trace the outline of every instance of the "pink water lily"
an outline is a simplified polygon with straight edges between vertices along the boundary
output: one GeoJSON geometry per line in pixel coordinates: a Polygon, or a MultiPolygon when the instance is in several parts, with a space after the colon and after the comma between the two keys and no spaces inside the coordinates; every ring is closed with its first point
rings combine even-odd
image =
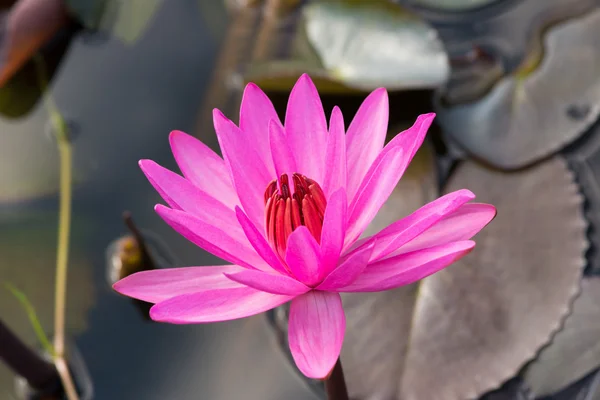
{"type": "Polygon", "coordinates": [[[372,237],[359,238],[391,193],[423,141],[435,114],[420,115],[412,127],[399,134],[384,147],[388,121],[388,98],[385,89],[377,89],[366,98],[346,132],[341,111],[334,107],[328,126],[317,90],[308,76],[302,75],[290,94],[284,125],[280,121],[270,100],[255,84],[247,84],[241,106],[239,128],[219,111],[214,110],[214,123],[223,158],[189,135],[176,131],[170,134],[171,147],[183,177],[147,160],[139,161],[144,173],[169,206],[157,205],[155,210],[172,228],[205,250],[227,261],[232,265],[176,268],[139,272],[118,282],[113,286],[119,293],[156,304],[149,311],[153,320],[177,324],[205,323],[229,320],[255,315],[291,301],[289,320],[289,343],[296,365],[306,376],[319,379],[328,376],[340,353],[345,331],[345,317],[339,292],[365,292],[387,290],[412,283],[438,271],[470,252],[476,244],[469,239],[492,220],[496,212],[492,205],[469,203],[475,196],[469,190],[460,190],[446,195],[424,206],[407,217],[393,223],[372,237]]]}

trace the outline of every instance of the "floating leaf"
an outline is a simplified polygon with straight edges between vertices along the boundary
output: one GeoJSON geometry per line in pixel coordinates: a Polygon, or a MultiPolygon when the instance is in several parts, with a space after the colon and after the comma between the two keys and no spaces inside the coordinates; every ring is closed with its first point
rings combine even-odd
{"type": "Polygon", "coordinates": [[[309,40],[319,56],[323,65],[332,78],[352,87],[368,90],[381,86],[396,90],[439,87],[448,79],[449,71],[448,57],[435,30],[422,20],[398,6],[384,1],[364,1],[342,2],[338,1],[312,2],[304,8],[305,29],[309,40]]]}
{"type": "Polygon", "coordinates": [[[600,10],[596,10],[581,17],[562,23],[550,29],[544,39],[543,57],[535,69],[527,68],[499,81],[488,94],[478,101],[448,107],[437,101],[438,121],[451,137],[467,150],[497,167],[511,169],[526,166],[553,153],[578,137],[594,122],[600,113],[600,80],[597,75],[600,65],[600,49],[595,41],[600,34],[600,10]]]}
{"type": "Polygon", "coordinates": [[[591,243],[591,248],[586,255],[589,261],[588,272],[593,274],[600,275],[600,175],[596,172],[600,170],[600,121],[599,119],[587,134],[563,152],[576,176],[582,192],[586,200],[585,214],[590,225],[590,229],[588,233],[591,243]]]}
{"type": "MultiPolygon", "coordinates": [[[[358,399],[392,399],[397,390],[404,363],[417,289],[417,285],[410,285],[386,292],[370,293],[346,293],[342,295],[347,321],[347,329],[341,356],[348,386],[351,396],[358,399]]],[[[426,142],[417,153],[400,182],[368,228],[364,235],[374,234],[393,222],[408,215],[423,205],[437,197],[437,179],[432,148],[426,142]]]]}
{"type": "Polygon", "coordinates": [[[225,111],[227,115],[237,115],[236,105],[239,101],[244,85],[251,80],[267,91],[289,91],[301,73],[309,73],[322,94],[352,93],[384,86],[391,90],[437,87],[447,80],[449,72],[447,56],[434,30],[424,22],[400,7],[383,0],[336,2],[317,0],[308,2],[290,1],[266,2],[237,7],[232,12],[229,26],[202,109],[199,123],[201,131],[212,128],[212,109],[216,107],[225,111]]]}
{"type": "Polygon", "coordinates": [[[499,212],[497,218],[474,238],[477,245],[471,254],[450,267],[423,280],[419,290],[399,398],[405,400],[425,399],[454,400],[476,398],[500,385],[518,372],[525,363],[532,359],[540,348],[548,343],[570,310],[570,304],[577,292],[585,263],[584,253],[587,247],[586,228],[582,207],[583,200],[563,158],[556,157],[533,167],[513,173],[504,173],[467,161],[459,166],[449,180],[447,192],[467,187],[478,195],[477,201],[494,204],[499,212]]]}
{"type": "Polygon", "coordinates": [[[349,392],[353,399],[393,399],[398,389],[399,379],[402,375],[408,343],[408,338],[418,286],[414,284],[389,291],[368,293],[343,294],[342,298],[347,321],[346,333],[341,356],[349,392]]]}
{"type": "Polygon", "coordinates": [[[525,379],[537,395],[547,395],[564,388],[575,381],[583,377],[600,365],[600,277],[590,277],[582,281],[580,296],[575,300],[572,313],[567,319],[563,328],[554,338],[551,344],[541,352],[538,358],[526,370],[525,379]]]}

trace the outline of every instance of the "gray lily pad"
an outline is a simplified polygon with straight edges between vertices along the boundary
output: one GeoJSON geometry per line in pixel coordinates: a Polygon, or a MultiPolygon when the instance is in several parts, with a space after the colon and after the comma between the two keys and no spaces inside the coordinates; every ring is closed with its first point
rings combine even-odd
{"type": "Polygon", "coordinates": [[[555,337],[550,345],[542,351],[537,359],[527,369],[525,373],[525,379],[537,395],[547,395],[564,388],[573,382],[583,377],[600,365],[600,277],[590,277],[582,281],[581,294],[574,302],[572,314],[568,317],[563,328],[555,337]]]}
{"type": "Polygon", "coordinates": [[[571,146],[564,150],[564,154],[568,161],[571,168],[574,172],[586,200],[585,214],[590,225],[590,229],[588,233],[591,244],[591,248],[587,255],[589,264],[586,272],[593,274],[600,275],[600,177],[597,172],[600,168],[600,121],[599,119],[586,135],[571,146]]]}
{"type": "Polygon", "coordinates": [[[292,1],[274,2],[235,8],[232,12],[230,27],[225,39],[222,52],[215,71],[215,88],[209,91],[208,99],[224,97],[220,92],[240,91],[246,82],[253,81],[267,91],[288,91],[298,77],[306,71],[314,79],[321,93],[346,93],[358,90],[372,90],[381,85],[391,89],[437,88],[448,79],[449,71],[448,57],[434,29],[418,17],[399,6],[383,0],[330,1],[315,0],[307,2],[292,1]]]}
{"type": "Polygon", "coordinates": [[[347,320],[346,334],[341,356],[349,392],[353,399],[393,399],[398,389],[399,376],[402,376],[408,342],[408,338],[418,286],[414,284],[384,292],[343,294],[342,298],[347,320]]]}
{"type": "Polygon", "coordinates": [[[600,34],[600,9],[550,28],[544,39],[544,47],[537,67],[534,59],[533,67],[518,70],[512,75],[501,79],[486,96],[476,102],[447,106],[438,99],[436,106],[439,123],[449,135],[469,152],[495,166],[506,169],[512,169],[526,166],[551,154],[580,136],[595,120],[600,113],[600,81],[597,72],[600,67],[600,49],[595,41],[600,34]]]}
{"type": "MultiPolygon", "coordinates": [[[[393,397],[397,391],[399,380],[402,373],[418,285],[409,285],[388,292],[368,293],[344,293],[342,297],[347,320],[346,335],[341,355],[349,391],[353,398],[362,399],[388,399],[393,397]]],[[[402,179],[366,231],[364,235],[372,235],[393,222],[411,213],[438,196],[437,179],[432,148],[426,142],[417,153],[402,179]]]]}
{"type": "Polygon", "coordinates": [[[305,28],[309,41],[316,51],[326,70],[336,79],[352,87],[368,90],[380,86],[398,90],[420,88],[436,88],[442,85],[448,78],[450,70],[448,58],[443,46],[434,29],[420,18],[397,6],[387,2],[368,0],[370,1],[338,2],[326,1],[310,3],[304,10],[305,28]]]}
{"type": "Polygon", "coordinates": [[[477,201],[494,204],[498,210],[498,217],[474,238],[478,244],[472,253],[452,266],[422,281],[416,303],[399,398],[406,400],[424,399],[457,400],[476,398],[500,385],[513,376],[549,341],[569,312],[570,304],[577,292],[585,264],[584,254],[587,247],[586,228],[582,207],[583,200],[563,158],[556,157],[533,167],[513,173],[499,172],[468,161],[459,166],[449,180],[447,191],[468,188],[478,195],[477,201]]]}

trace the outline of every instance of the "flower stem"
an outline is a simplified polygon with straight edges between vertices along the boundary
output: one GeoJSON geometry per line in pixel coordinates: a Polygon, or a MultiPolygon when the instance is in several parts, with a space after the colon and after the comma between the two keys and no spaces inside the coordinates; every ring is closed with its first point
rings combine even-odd
{"type": "Polygon", "coordinates": [[[57,370],[52,363],[46,361],[28,347],[1,321],[0,322],[0,353],[0,357],[8,366],[12,371],[25,379],[32,388],[47,395],[61,391],[61,380],[57,370]]]}
{"type": "Polygon", "coordinates": [[[342,367],[341,361],[338,357],[338,360],[335,365],[329,377],[325,381],[325,387],[327,395],[327,400],[349,400],[349,398],[344,375],[342,367]]]}
{"type": "Polygon", "coordinates": [[[64,358],[65,348],[65,321],[66,295],[70,228],[71,220],[72,186],[72,151],[67,124],[54,103],[52,98],[48,91],[48,83],[44,61],[38,54],[35,58],[38,78],[46,105],[49,113],[58,145],[60,164],[60,183],[59,216],[56,268],[55,294],[54,345],[54,363],[61,377],[68,400],[75,400],[79,399],[74,383],[64,358]]]}

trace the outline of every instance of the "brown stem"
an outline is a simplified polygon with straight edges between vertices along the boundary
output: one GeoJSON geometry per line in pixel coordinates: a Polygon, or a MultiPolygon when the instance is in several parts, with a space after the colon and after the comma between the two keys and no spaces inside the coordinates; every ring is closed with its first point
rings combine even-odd
{"type": "Polygon", "coordinates": [[[0,357],[13,372],[24,378],[33,389],[45,394],[53,394],[60,393],[62,387],[60,377],[55,367],[52,363],[45,360],[37,353],[33,351],[28,347],[0,320],[0,357]]]}
{"type": "Polygon", "coordinates": [[[349,400],[349,398],[345,380],[341,362],[339,357],[329,377],[325,381],[325,387],[327,395],[327,400],[349,400]]]}

